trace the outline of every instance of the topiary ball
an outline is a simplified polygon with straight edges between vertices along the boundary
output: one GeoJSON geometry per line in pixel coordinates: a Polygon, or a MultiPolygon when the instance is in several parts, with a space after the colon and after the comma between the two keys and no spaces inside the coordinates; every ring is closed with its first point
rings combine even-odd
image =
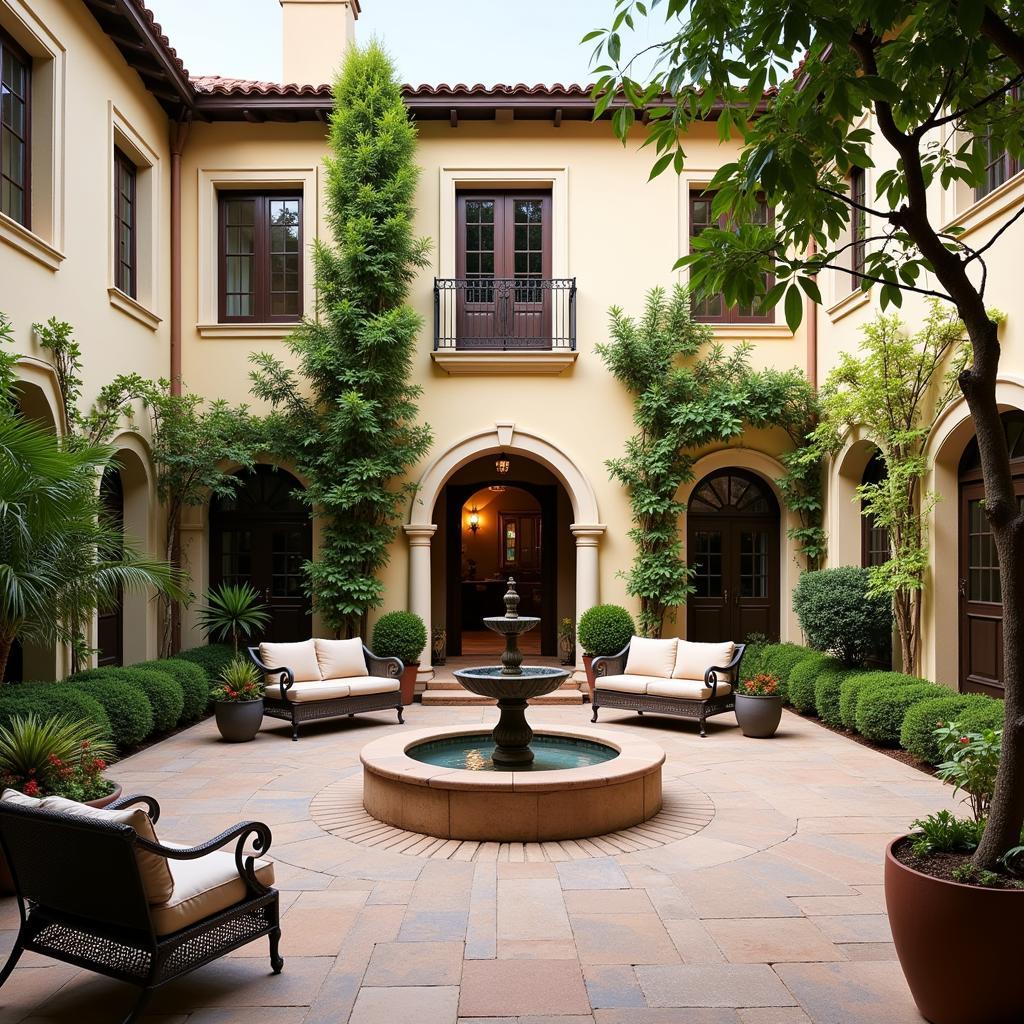
{"type": "Polygon", "coordinates": [[[625,608],[612,604],[594,605],[580,616],[577,632],[577,639],[586,654],[593,657],[615,655],[624,649],[636,633],[636,628],[633,618],[625,608]]]}
{"type": "Polygon", "coordinates": [[[370,646],[374,654],[379,657],[398,657],[407,666],[419,664],[424,649],[427,643],[427,632],[422,619],[416,614],[406,611],[394,611],[382,615],[374,625],[370,646]]]}
{"type": "Polygon", "coordinates": [[[833,654],[848,666],[859,666],[890,641],[893,620],[890,598],[869,594],[870,584],[869,570],[857,567],[840,567],[802,573],[793,592],[793,606],[808,644],[814,649],[833,654]]]}
{"type": "Polygon", "coordinates": [[[183,695],[183,707],[179,719],[180,724],[192,723],[202,717],[208,708],[210,686],[205,671],[198,663],[181,658],[169,658],[140,663],[133,667],[158,670],[173,676],[181,687],[183,695]]]}

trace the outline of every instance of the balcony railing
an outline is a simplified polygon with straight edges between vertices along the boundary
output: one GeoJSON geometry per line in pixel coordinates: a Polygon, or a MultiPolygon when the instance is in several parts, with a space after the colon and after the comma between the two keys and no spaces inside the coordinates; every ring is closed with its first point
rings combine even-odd
{"type": "Polygon", "coordinates": [[[520,277],[516,278],[478,278],[434,279],[434,351],[479,350],[527,350],[574,351],[576,346],[576,284],[574,278],[548,279],[520,277]]]}

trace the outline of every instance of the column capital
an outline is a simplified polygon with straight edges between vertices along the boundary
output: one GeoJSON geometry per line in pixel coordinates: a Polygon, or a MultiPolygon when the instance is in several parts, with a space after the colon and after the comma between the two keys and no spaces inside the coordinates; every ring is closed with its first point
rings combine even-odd
{"type": "Polygon", "coordinates": [[[606,524],[590,524],[574,523],[570,525],[570,530],[576,539],[577,546],[586,546],[591,545],[596,546],[601,536],[606,532],[607,528],[606,524]]]}
{"type": "Polygon", "coordinates": [[[408,539],[410,546],[430,546],[432,537],[437,530],[437,524],[404,524],[403,529],[408,539]]]}

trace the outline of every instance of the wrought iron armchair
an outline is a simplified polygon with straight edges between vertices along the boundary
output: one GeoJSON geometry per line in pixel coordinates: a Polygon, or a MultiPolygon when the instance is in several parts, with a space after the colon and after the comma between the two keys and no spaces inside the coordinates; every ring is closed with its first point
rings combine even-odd
{"type": "MultiPolygon", "coordinates": [[[[0,987],[5,983],[26,949],[143,988],[139,998],[123,1024],[133,1024],[158,988],[260,937],[269,936],[272,973],[280,973],[284,962],[278,951],[280,935],[278,891],[259,880],[255,855],[264,855],[272,844],[269,826],[253,821],[239,823],[206,843],[186,848],[145,840],[129,825],[0,802],[0,845],[13,878],[21,921],[14,947],[0,974],[0,987]],[[172,861],[198,860],[234,842],[234,864],[246,894],[232,905],[169,933],[158,926],[140,874],[136,853],[140,848],[172,861]]],[[[127,796],[110,805],[111,810],[142,803],[153,823],[159,819],[159,806],[151,796],[127,796]]]]}

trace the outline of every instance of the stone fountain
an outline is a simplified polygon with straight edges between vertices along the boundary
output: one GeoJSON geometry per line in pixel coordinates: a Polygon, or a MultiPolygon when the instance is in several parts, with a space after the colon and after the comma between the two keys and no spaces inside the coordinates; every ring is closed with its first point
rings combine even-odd
{"type": "Polygon", "coordinates": [[[518,645],[518,637],[538,625],[541,619],[534,616],[520,616],[517,611],[520,600],[513,577],[509,579],[504,600],[506,615],[484,617],[483,623],[490,630],[505,637],[505,649],[501,656],[501,668],[487,666],[457,670],[453,673],[460,684],[473,693],[497,700],[500,716],[492,735],[495,747],[491,757],[496,765],[515,767],[531,765],[535,756],[530,744],[534,734],[526,719],[527,700],[555,691],[569,677],[569,670],[538,666],[522,666],[523,656],[518,645]]]}

